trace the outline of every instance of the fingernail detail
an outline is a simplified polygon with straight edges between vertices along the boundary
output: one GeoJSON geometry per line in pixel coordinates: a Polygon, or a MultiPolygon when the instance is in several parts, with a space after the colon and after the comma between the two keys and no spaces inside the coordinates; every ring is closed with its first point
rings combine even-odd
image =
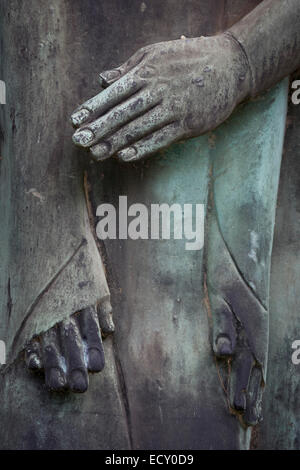
{"type": "Polygon", "coordinates": [[[76,127],[80,125],[86,121],[90,115],[90,111],[84,108],[82,109],[81,109],[72,114],[71,118],[72,124],[76,127]]]}
{"type": "Polygon", "coordinates": [[[100,74],[99,76],[100,80],[100,84],[105,87],[106,86],[111,82],[117,80],[120,76],[120,72],[117,70],[112,70],[110,71],[106,71],[100,74]]]}
{"type": "Polygon", "coordinates": [[[101,371],[104,367],[105,363],[104,354],[99,349],[95,348],[90,348],[88,354],[89,352],[89,369],[92,371],[97,372],[101,371]]]}
{"type": "Polygon", "coordinates": [[[217,352],[220,356],[224,356],[231,355],[232,353],[232,347],[230,339],[225,336],[220,336],[217,340],[217,352]]]}
{"type": "Polygon", "coordinates": [[[110,155],[109,153],[110,149],[109,145],[108,145],[105,143],[101,143],[90,148],[90,151],[93,157],[96,161],[102,161],[107,159],[110,155]]]}
{"type": "Polygon", "coordinates": [[[57,390],[65,387],[66,383],[65,377],[64,376],[61,371],[57,368],[53,368],[49,371],[48,386],[51,390],[57,390]]]}
{"type": "Polygon", "coordinates": [[[124,161],[128,161],[135,160],[137,155],[136,149],[134,147],[130,147],[126,149],[119,152],[118,153],[118,157],[124,161]]]}
{"type": "Polygon", "coordinates": [[[75,132],[75,133],[73,136],[73,141],[76,145],[85,146],[86,146],[93,141],[95,137],[92,131],[88,129],[83,129],[75,132]]]}
{"type": "Polygon", "coordinates": [[[86,375],[80,370],[76,369],[71,372],[70,381],[70,386],[73,391],[77,392],[82,393],[86,391],[88,387],[88,380],[86,375]]]}

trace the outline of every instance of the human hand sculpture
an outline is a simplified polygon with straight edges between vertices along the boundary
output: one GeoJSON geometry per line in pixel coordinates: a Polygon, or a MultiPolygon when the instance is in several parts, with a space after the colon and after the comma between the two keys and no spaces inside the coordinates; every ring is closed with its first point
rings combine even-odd
{"type": "Polygon", "coordinates": [[[300,0],[290,0],[286,2],[279,0],[264,0],[250,13],[226,32],[217,36],[177,40],[152,45],[141,49],[124,64],[118,68],[104,72],[100,75],[102,85],[108,88],[79,107],[73,114],[71,119],[74,126],[79,128],[73,136],[74,143],[89,149],[96,160],[102,160],[114,155],[124,161],[134,161],[145,157],[179,140],[197,136],[215,128],[229,116],[237,104],[249,96],[253,96],[267,89],[300,66],[299,52],[300,46],[300,0]]]}
{"type": "Polygon", "coordinates": [[[203,134],[221,124],[232,112],[236,105],[246,97],[250,87],[250,77],[248,64],[240,47],[230,35],[224,34],[218,36],[176,40],[155,44],[141,49],[124,64],[118,68],[104,72],[100,76],[102,85],[108,88],[87,101],[74,112],[71,119],[74,126],[79,128],[73,136],[74,143],[89,149],[95,160],[103,160],[114,155],[126,162],[142,159],[168,146],[174,142],[203,134]]]}
{"type": "Polygon", "coordinates": [[[51,391],[57,392],[67,390],[80,393],[85,392],[88,388],[89,381],[88,372],[99,372],[104,368],[105,362],[102,338],[114,332],[114,327],[111,317],[111,306],[109,300],[100,305],[98,309],[92,306],[72,315],[69,319],[58,324],[43,334],[38,338],[33,339],[27,347],[25,353],[27,367],[31,370],[39,372],[44,372],[46,387],[51,391]]]}

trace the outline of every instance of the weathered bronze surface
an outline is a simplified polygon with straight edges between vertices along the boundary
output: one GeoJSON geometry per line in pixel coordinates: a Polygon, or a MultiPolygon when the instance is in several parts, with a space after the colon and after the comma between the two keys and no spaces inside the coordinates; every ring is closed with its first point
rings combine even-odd
{"type": "MultiPolygon", "coordinates": [[[[299,309],[298,296],[287,289],[290,270],[278,267],[283,256],[296,274],[299,268],[297,241],[287,245],[282,256],[282,245],[275,238],[275,264],[270,298],[270,269],[278,183],[284,135],[288,84],[287,80],[273,86],[300,66],[300,10],[298,0],[234,1],[131,1],[65,0],[59,3],[13,0],[8,3],[1,0],[1,78],[7,83],[7,104],[1,106],[1,275],[0,336],[8,346],[8,364],[2,369],[0,388],[1,397],[2,448],[137,448],[249,448],[251,427],[261,419],[262,392],[268,380],[279,395],[286,377],[277,385],[279,372],[290,359],[277,333],[288,303],[299,309]],[[99,242],[95,235],[95,207],[102,202],[115,202],[122,193],[132,202],[204,203],[207,207],[205,248],[200,252],[185,252],[179,243],[130,240],[99,242]],[[72,130],[67,119],[76,107],[71,120],[78,129],[73,136],[74,143],[91,151],[76,149],[71,142],[72,130]],[[266,377],[270,310],[271,322],[269,373],[266,377]],[[23,364],[46,375],[28,373],[23,364]],[[117,328],[113,337],[112,307],[117,328]],[[100,92],[96,72],[100,72],[100,83],[105,89],[100,92]]],[[[257,447],[296,448],[299,437],[295,408],[288,413],[279,409],[270,388],[264,405],[265,419],[256,442],[257,447]],[[279,413],[284,424],[277,432],[272,424],[279,413]],[[291,420],[295,428],[282,434],[291,420]]],[[[280,188],[278,235],[283,229],[282,208],[287,209],[288,188],[280,188]]],[[[295,160],[298,146],[296,132],[290,129],[289,159],[295,160]]],[[[297,315],[285,322],[285,336],[297,335],[297,315]]],[[[286,404],[298,391],[294,380],[282,398],[286,404]]],[[[282,179],[298,180],[290,165],[285,163],[282,179]]],[[[290,216],[289,230],[297,232],[297,218],[290,216]]],[[[296,191],[291,210],[298,215],[296,191]]]]}

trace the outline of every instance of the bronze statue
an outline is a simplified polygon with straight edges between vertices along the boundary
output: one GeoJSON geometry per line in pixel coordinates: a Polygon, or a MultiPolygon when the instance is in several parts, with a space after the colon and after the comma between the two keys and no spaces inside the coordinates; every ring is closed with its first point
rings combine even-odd
{"type": "MultiPolygon", "coordinates": [[[[230,117],[237,106],[269,89],[300,67],[300,5],[298,0],[266,0],[243,2],[237,23],[230,18],[227,29],[216,23],[211,27],[212,34],[192,38],[186,37],[144,46],[121,66],[101,73],[100,80],[104,90],[78,107],[72,115],[72,123],[77,129],[73,136],[74,143],[89,150],[88,154],[74,150],[59,136],[50,153],[43,143],[57,139],[50,126],[60,126],[66,116],[64,102],[69,107],[79,85],[68,71],[79,53],[77,76],[85,83],[90,79],[81,72],[90,46],[87,29],[82,38],[74,38],[74,58],[65,59],[71,39],[59,23],[69,5],[49,7],[49,29],[53,32],[35,46],[28,39],[28,47],[20,51],[19,67],[24,56],[29,64],[25,86],[28,96],[23,104],[28,105],[29,123],[21,120],[23,110],[4,111],[4,128],[8,130],[2,152],[4,156],[14,155],[13,163],[4,161],[4,178],[13,174],[19,185],[9,203],[2,203],[6,229],[2,236],[5,269],[2,274],[3,291],[7,293],[3,305],[3,329],[9,352],[9,363],[3,371],[3,383],[24,349],[28,368],[44,372],[46,386],[53,392],[86,392],[89,381],[88,372],[99,372],[105,367],[102,339],[114,331],[106,274],[113,270],[112,302],[119,294],[115,282],[117,261],[134,265],[132,248],[125,249],[126,255],[122,259],[122,246],[115,248],[101,244],[95,234],[95,204],[115,181],[119,182],[118,192],[133,186],[132,195],[139,195],[139,183],[147,171],[142,196],[148,201],[155,192],[155,177],[161,167],[170,177],[173,154],[158,154],[157,165],[138,162],[169,147],[174,143],[206,134],[210,141],[199,141],[199,154],[202,158],[199,176],[208,207],[205,256],[194,269],[199,273],[199,286],[193,286],[187,270],[181,278],[170,279],[170,273],[178,272],[179,258],[174,261],[174,270],[164,271],[157,260],[153,264],[153,272],[139,273],[142,287],[161,294],[161,316],[167,313],[172,298],[172,328],[180,338],[193,327],[188,322],[188,312],[196,309],[195,297],[187,297],[184,307],[181,295],[175,298],[174,293],[183,280],[183,290],[199,291],[212,325],[211,339],[219,376],[215,382],[225,389],[231,412],[237,415],[244,428],[237,431],[235,417],[228,416],[233,438],[232,443],[217,441],[216,446],[248,447],[249,428],[261,419],[261,395],[265,385],[268,348],[269,278],[277,189],[284,129],[287,86],[286,80],[266,96],[261,113],[268,123],[273,141],[267,147],[274,150],[274,162],[270,165],[268,155],[259,155],[259,134],[254,147],[258,150],[248,168],[226,150],[223,158],[219,147],[214,151],[214,130],[230,117]],[[47,126],[36,121],[31,93],[43,101],[50,66],[51,85],[62,101],[47,126]],[[232,195],[239,174],[247,179],[247,191],[253,184],[258,198],[241,198],[235,207],[232,195]],[[32,130],[21,166],[22,149],[14,147],[15,136],[21,126],[23,136],[27,136],[27,126],[32,130]],[[40,146],[46,161],[35,169],[30,157],[33,146],[40,146]],[[40,89],[31,89],[31,63],[38,71],[41,66],[40,89]],[[243,251],[247,244],[239,239],[239,232],[248,233],[251,246],[249,253],[243,251]],[[23,220],[12,221],[9,207],[14,207],[17,214],[29,212],[23,220]],[[224,193],[232,203],[232,219],[223,207],[224,193]],[[260,240],[252,225],[258,221],[265,221],[260,240]],[[272,114],[264,110],[281,111],[282,118],[272,125],[272,114]],[[33,220],[42,224],[37,237],[30,232],[33,220]],[[185,327],[177,324],[180,308],[185,309],[185,327]],[[20,286],[25,289],[24,300],[13,294],[20,286]],[[267,197],[259,192],[267,180],[270,184],[267,197]],[[23,251],[26,261],[20,267],[16,253],[23,251]],[[101,179],[101,164],[105,181],[100,190],[97,185],[101,179]],[[118,163],[132,163],[131,169],[126,169],[118,163]],[[91,165],[86,155],[101,163],[91,165]],[[210,158],[201,155],[211,148],[210,158]],[[33,265],[27,264],[35,251],[33,265]],[[164,155],[170,156],[170,162],[166,164],[164,155]],[[237,227],[233,227],[232,220],[237,220],[237,227]],[[56,82],[57,75],[65,81],[56,82]]],[[[123,405],[115,399],[115,415],[122,416],[117,442],[119,446],[139,447],[137,436],[142,420],[139,416],[142,398],[134,409],[132,405],[136,393],[126,379],[126,366],[133,377],[135,365],[126,356],[143,357],[146,378],[139,370],[137,388],[156,397],[162,426],[164,414],[168,415],[168,387],[163,374],[149,385],[153,363],[170,357],[163,348],[158,360],[161,342],[170,341],[169,351],[173,350],[172,341],[156,327],[150,333],[146,322],[144,339],[142,324],[130,324],[131,309],[142,307],[139,293],[134,307],[134,291],[138,289],[122,279],[122,298],[116,301],[118,311],[124,310],[124,321],[129,321],[120,334],[121,348],[110,339],[105,352],[115,364],[107,364],[101,384],[106,380],[116,396],[125,396],[123,405]],[[140,342],[131,342],[128,352],[123,338],[136,327],[140,334],[140,342]]],[[[192,338],[193,350],[186,339],[181,366],[179,355],[170,369],[178,372],[190,357],[192,373],[182,376],[182,381],[191,380],[193,384],[186,388],[194,397],[199,391],[198,378],[193,378],[198,362],[197,341],[192,338]]],[[[188,166],[196,157],[194,146],[188,149],[174,150],[174,163],[184,173],[185,157],[188,166]]],[[[13,24],[20,21],[13,6],[7,9],[10,19],[2,31],[14,34],[13,24]]],[[[241,120],[249,118],[255,135],[255,115],[260,103],[255,110],[241,108],[241,120]]],[[[147,446],[163,446],[163,438],[158,442],[151,431],[145,430],[147,446]]],[[[208,379],[204,396],[210,397],[210,389],[217,390],[214,379],[208,379]]],[[[151,301],[146,297],[142,317],[151,311],[151,301]]],[[[92,398],[79,398],[89,408],[96,396],[94,390],[92,398]]],[[[51,109],[51,92],[40,109],[51,109]]],[[[53,400],[64,402],[69,394],[54,395],[53,400]]],[[[100,447],[113,446],[113,439],[105,438],[100,447]]],[[[36,24],[35,34],[42,37],[43,25],[36,24]]],[[[233,119],[229,132],[232,137],[238,125],[233,119]]],[[[91,11],[101,9],[98,3],[91,0],[91,11]]],[[[207,347],[203,346],[203,365],[207,360],[207,347]]],[[[223,392],[219,390],[213,400],[219,402],[223,392]]],[[[178,409],[185,391],[178,393],[178,409]]],[[[83,435],[88,424],[84,424],[78,435],[83,435]]],[[[85,96],[85,86],[80,86],[81,97],[85,96]]],[[[191,256],[185,262],[198,264],[191,256]]],[[[171,376],[166,381],[176,387],[171,376]]],[[[186,404],[188,417],[193,414],[186,404]]],[[[190,445],[197,449],[197,440],[190,445]]],[[[146,249],[144,258],[150,260],[146,249]]],[[[160,259],[160,251],[153,258],[160,259]]],[[[19,91],[17,79],[14,88],[19,91]]],[[[212,359],[209,370],[215,366],[212,359]]]]}

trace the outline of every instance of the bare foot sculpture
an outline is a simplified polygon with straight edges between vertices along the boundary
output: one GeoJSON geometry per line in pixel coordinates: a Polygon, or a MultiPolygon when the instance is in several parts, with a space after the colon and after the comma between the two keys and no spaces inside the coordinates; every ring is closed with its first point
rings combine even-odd
{"type": "Polygon", "coordinates": [[[72,391],[81,393],[86,391],[88,387],[88,372],[99,372],[103,369],[105,362],[102,338],[114,332],[114,327],[111,317],[111,309],[110,302],[107,301],[99,307],[99,317],[96,307],[89,307],[73,315],[68,319],[56,325],[38,338],[33,339],[25,350],[27,367],[31,370],[38,371],[43,371],[45,375],[45,383],[48,389],[52,391],[63,391],[68,389],[72,391]]]}

